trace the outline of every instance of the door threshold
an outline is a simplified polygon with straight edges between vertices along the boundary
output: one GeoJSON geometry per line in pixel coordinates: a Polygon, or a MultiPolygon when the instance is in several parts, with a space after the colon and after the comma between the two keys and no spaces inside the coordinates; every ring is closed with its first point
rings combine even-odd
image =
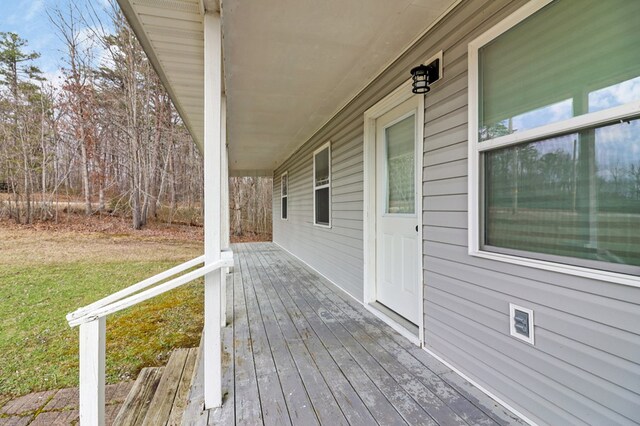
{"type": "Polygon", "coordinates": [[[421,346],[419,335],[419,327],[379,302],[372,302],[364,305],[368,310],[404,337],[416,345],[421,346]]]}

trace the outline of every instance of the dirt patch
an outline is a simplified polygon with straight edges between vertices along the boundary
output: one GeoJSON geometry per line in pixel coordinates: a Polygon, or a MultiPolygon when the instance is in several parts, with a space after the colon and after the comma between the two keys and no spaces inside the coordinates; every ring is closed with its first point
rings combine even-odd
{"type": "MultiPolygon", "coordinates": [[[[47,221],[24,225],[20,225],[10,220],[0,218],[0,265],[37,265],[81,261],[103,262],[124,261],[149,261],[171,259],[189,259],[195,253],[203,253],[203,227],[153,222],[141,230],[133,230],[129,220],[115,216],[85,216],[81,214],[66,214],[59,222],[47,221]]],[[[273,240],[271,234],[262,234],[250,233],[239,236],[231,236],[231,243],[267,241],[273,240]]]]}
{"type": "Polygon", "coordinates": [[[264,234],[250,233],[239,236],[231,235],[230,240],[231,243],[260,242],[268,242],[272,241],[272,234],[264,234]]]}
{"type": "Polygon", "coordinates": [[[200,227],[154,223],[139,231],[132,230],[128,222],[116,217],[85,217],[78,214],[73,220],[56,222],[42,222],[29,225],[18,225],[8,220],[0,220],[0,265],[26,265],[81,261],[103,262],[122,261],[145,261],[193,257],[194,252],[203,252],[203,229],[200,227]]]}

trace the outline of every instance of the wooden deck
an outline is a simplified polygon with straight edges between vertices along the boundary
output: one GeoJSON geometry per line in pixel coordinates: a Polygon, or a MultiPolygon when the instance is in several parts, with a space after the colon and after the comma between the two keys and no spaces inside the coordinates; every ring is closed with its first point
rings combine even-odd
{"type": "Polygon", "coordinates": [[[114,421],[113,426],[134,426],[179,425],[182,421],[184,412],[187,406],[188,396],[194,375],[194,371],[199,351],[198,348],[183,348],[173,350],[166,366],[145,368],[140,373],[114,421]]]}
{"type": "Polygon", "coordinates": [[[202,411],[202,364],[197,367],[183,424],[190,425],[220,424],[321,425],[484,425],[523,424],[509,412],[466,382],[435,359],[390,328],[358,303],[305,265],[272,243],[245,243],[232,246],[236,260],[234,273],[229,276],[227,296],[229,325],[224,329],[223,383],[224,401],[222,409],[202,411]]]}

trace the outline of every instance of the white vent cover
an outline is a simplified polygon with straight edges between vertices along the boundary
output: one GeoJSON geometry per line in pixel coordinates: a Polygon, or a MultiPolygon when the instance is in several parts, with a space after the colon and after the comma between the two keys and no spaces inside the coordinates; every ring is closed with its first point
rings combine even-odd
{"type": "Polygon", "coordinates": [[[510,323],[510,335],[531,344],[534,345],[534,315],[533,310],[509,303],[510,313],[509,317],[510,323]]]}

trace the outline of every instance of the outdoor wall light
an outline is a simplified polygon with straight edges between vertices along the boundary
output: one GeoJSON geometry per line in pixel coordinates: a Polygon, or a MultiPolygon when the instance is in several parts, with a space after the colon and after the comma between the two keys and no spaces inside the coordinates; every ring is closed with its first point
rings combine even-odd
{"type": "Polygon", "coordinates": [[[413,68],[410,72],[413,80],[412,91],[415,94],[424,94],[430,91],[430,84],[439,79],[439,59],[435,59],[434,61],[427,65],[422,64],[413,68]]]}

